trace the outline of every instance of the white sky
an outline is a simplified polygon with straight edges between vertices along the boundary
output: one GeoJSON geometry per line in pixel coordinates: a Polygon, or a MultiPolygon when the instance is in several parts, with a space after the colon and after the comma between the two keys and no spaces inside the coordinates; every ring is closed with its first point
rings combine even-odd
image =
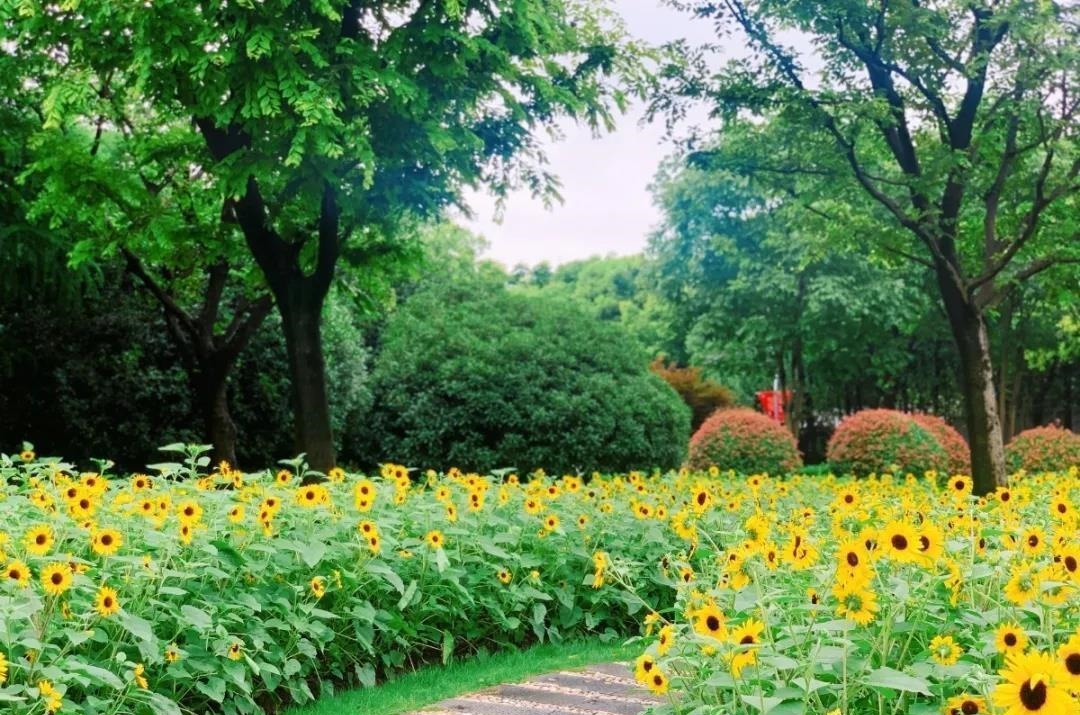
{"type": "MultiPolygon", "coordinates": [[[[484,237],[491,244],[486,255],[510,267],[519,263],[531,265],[547,260],[554,265],[596,255],[626,255],[642,251],[649,232],[661,218],[647,189],[662,159],[673,150],[665,140],[662,121],[641,127],[644,106],[639,103],[618,119],[617,130],[596,139],[586,126],[564,125],[564,140],[547,147],[550,169],[561,179],[564,202],[548,210],[525,191],[511,195],[506,203],[502,223],[495,223],[495,199],[479,192],[468,197],[476,219],[460,223],[484,237]]],[[[613,7],[622,15],[631,34],[655,45],[684,37],[694,45],[716,40],[709,24],[653,0],[614,0],[613,7]]]]}

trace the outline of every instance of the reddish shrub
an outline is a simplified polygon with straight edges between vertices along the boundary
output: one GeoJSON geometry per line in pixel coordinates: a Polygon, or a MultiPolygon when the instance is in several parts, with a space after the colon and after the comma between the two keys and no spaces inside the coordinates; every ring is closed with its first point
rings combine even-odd
{"type": "Polygon", "coordinates": [[[948,461],[948,469],[951,474],[970,474],[970,448],[964,437],[944,419],[938,416],[922,413],[915,413],[910,416],[921,426],[932,434],[945,451],[948,461]]]}
{"type": "Polygon", "coordinates": [[[743,474],[758,473],[783,474],[802,467],[802,461],[794,439],[789,431],[767,416],[747,408],[719,409],[701,425],[691,438],[688,464],[691,468],[702,469],[715,465],[723,469],[732,469],[743,474]]]}
{"type": "Polygon", "coordinates": [[[1015,436],[1006,447],[1006,458],[1009,469],[1014,472],[1021,469],[1031,472],[1060,471],[1080,464],[1080,436],[1070,430],[1056,426],[1046,426],[1026,430],[1015,436]]]}
{"type": "Polygon", "coordinates": [[[917,474],[930,470],[944,471],[950,466],[946,452],[930,431],[919,425],[909,414],[887,409],[862,410],[846,418],[840,423],[827,445],[827,457],[836,473],[861,476],[899,469],[917,474]]]}
{"type": "Polygon", "coordinates": [[[734,403],[734,395],[729,389],[712,380],[703,378],[699,367],[680,367],[666,364],[662,357],[657,357],[650,366],[652,371],[668,383],[691,409],[692,413],[691,431],[696,431],[707,418],[719,409],[731,407],[734,403]]]}

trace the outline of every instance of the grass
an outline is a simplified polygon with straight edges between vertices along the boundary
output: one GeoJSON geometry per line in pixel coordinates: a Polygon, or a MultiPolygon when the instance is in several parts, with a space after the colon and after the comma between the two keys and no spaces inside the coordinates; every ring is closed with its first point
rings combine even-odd
{"type": "Polygon", "coordinates": [[[366,715],[394,715],[425,707],[449,698],[504,683],[518,682],[531,676],[568,668],[577,668],[600,663],[631,660],[638,652],[618,642],[606,643],[595,638],[558,644],[543,644],[519,651],[510,651],[476,657],[442,666],[431,666],[407,673],[374,688],[347,690],[307,705],[290,709],[287,715],[339,715],[343,713],[362,713],[366,715]]]}

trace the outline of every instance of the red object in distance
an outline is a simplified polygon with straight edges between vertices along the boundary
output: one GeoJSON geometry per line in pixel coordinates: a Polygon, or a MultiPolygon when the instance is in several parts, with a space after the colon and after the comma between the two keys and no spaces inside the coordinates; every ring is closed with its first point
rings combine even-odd
{"type": "Polygon", "coordinates": [[[757,400],[763,412],[770,417],[782,424],[785,422],[785,406],[790,403],[792,395],[790,390],[781,391],[773,390],[761,391],[756,393],[757,400]]]}

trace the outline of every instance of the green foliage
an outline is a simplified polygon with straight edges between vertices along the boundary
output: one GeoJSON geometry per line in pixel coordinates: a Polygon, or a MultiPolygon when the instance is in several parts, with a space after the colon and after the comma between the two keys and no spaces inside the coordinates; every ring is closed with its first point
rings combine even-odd
{"type": "Polygon", "coordinates": [[[543,263],[530,270],[520,266],[511,273],[510,281],[517,289],[527,293],[574,301],[598,318],[619,325],[651,355],[669,352],[672,348],[671,322],[674,317],[669,305],[653,287],[656,280],[654,263],[642,256],[596,257],[562,264],[553,270],[543,263]]]}
{"type": "Polygon", "coordinates": [[[373,372],[372,457],[421,465],[450,464],[467,469],[517,468],[524,471],[538,467],[566,472],[675,466],[682,461],[689,432],[689,411],[674,392],[647,370],[647,359],[619,329],[595,320],[569,303],[506,292],[497,284],[472,281],[423,289],[389,320],[373,372]]]}
{"type": "Polygon", "coordinates": [[[846,417],[839,425],[828,442],[827,457],[834,471],[838,474],[864,477],[871,474],[906,472],[921,475],[931,470],[948,474],[949,456],[930,430],[922,426],[908,414],[888,409],[867,409],[846,417]]]}
{"type": "Polygon", "coordinates": [[[719,410],[706,420],[694,434],[690,442],[688,465],[695,469],[705,469],[713,466],[743,474],[762,474],[781,475],[802,468],[802,461],[791,433],[776,421],[756,411],[744,408],[719,410]]]}

